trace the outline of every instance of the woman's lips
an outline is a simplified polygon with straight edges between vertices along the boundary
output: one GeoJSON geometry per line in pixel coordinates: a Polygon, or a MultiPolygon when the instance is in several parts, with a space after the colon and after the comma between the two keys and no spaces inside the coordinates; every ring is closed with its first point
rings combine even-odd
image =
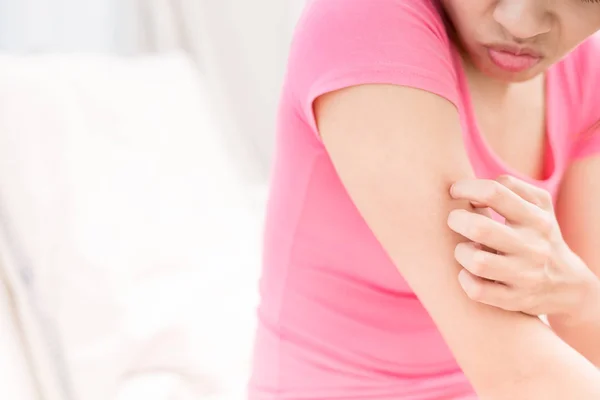
{"type": "Polygon", "coordinates": [[[532,68],[541,61],[542,57],[531,50],[523,49],[513,49],[501,47],[488,47],[488,54],[492,62],[500,68],[508,72],[517,73],[526,71],[532,68]]]}

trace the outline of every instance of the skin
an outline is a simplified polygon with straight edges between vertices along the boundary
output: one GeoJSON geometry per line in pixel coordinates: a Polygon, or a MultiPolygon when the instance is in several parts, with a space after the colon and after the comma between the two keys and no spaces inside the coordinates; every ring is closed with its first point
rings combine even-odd
{"type": "MultiPolygon", "coordinates": [[[[470,201],[480,207],[490,207],[508,220],[506,226],[470,212],[452,212],[448,221],[450,227],[470,241],[457,246],[455,257],[464,268],[460,276],[461,285],[472,300],[509,310],[524,312],[533,315],[548,315],[551,325],[560,336],[600,367],[600,346],[595,345],[600,339],[600,252],[596,243],[588,238],[598,237],[588,219],[577,218],[576,209],[587,216],[595,213],[594,201],[600,200],[600,190],[592,190],[580,183],[584,177],[600,177],[598,162],[584,160],[567,172],[557,212],[550,196],[539,189],[510,177],[501,177],[495,182],[473,180],[458,182],[452,188],[453,197],[470,201]],[[584,210],[580,206],[581,198],[591,199],[584,210]],[[479,245],[485,242],[491,245],[483,250],[479,245]],[[564,237],[560,226],[565,226],[564,237]]],[[[578,1],[480,1],[474,6],[459,0],[445,0],[443,4],[453,24],[455,35],[463,50],[463,55],[473,85],[485,94],[477,98],[481,102],[494,101],[490,87],[501,88],[507,91],[516,84],[525,83],[526,89],[518,94],[535,99],[540,87],[532,84],[545,70],[600,28],[600,4],[578,1]],[[520,73],[509,73],[494,65],[487,52],[487,45],[506,44],[522,46],[542,54],[542,59],[534,68],[520,73]]],[[[513,126],[512,132],[519,132],[517,138],[532,135],[513,126]]],[[[520,118],[517,123],[530,127],[534,125],[520,118]]],[[[539,154],[532,150],[530,159],[541,159],[539,154]]],[[[498,135],[497,141],[505,140],[507,135],[498,135]]]]}
{"type": "MultiPolygon", "coordinates": [[[[593,306],[585,306],[585,312],[574,312],[574,305],[593,304],[596,291],[591,268],[598,268],[600,256],[592,240],[599,235],[600,211],[593,211],[600,199],[600,185],[586,185],[588,178],[600,175],[600,162],[588,160],[577,163],[568,171],[556,210],[547,194],[516,179],[500,178],[495,181],[476,180],[464,148],[458,113],[449,102],[429,92],[391,85],[360,85],[321,96],[314,105],[320,135],[342,182],[359,211],[397,267],[430,314],[480,398],[493,400],[558,399],[572,398],[588,400],[600,398],[600,373],[580,352],[594,340],[577,334],[583,326],[590,333],[596,311],[593,306]],[[509,284],[485,291],[469,287],[465,276],[476,282],[479,273],[509,284]],[[488,206],[508,218],[509,224],[493,224],[486,210],[488,206]],[[554,331],[541,322],[537,314],[550,312],[557,321],[554,331]],[[491,262],[473,264],[483,249],[491,262]],[[577,345],[567,345],[557,334],[577,345]],[[437,118],[421,118],[428,113],[437,118]]],[[[574,1],[517,0],[465,2],[461,0],[448,0],[443,3],[456,25],[456,36],[462,39],[465,67],[477,101],[505,104],[504,112],[511,112],[512,99],[526,97],[534,102],[540,99],[539,74],[600,27],[599,7],[574,1]],[[509,40],[537,47],[545,56],[534,70],[512,75],[489,64],[478,44],[509,40]]],[[[507,134],[496,143],[511,143],[510,125],[493,132],[507,134]]],[[[505,160],[527,171],[535,171],[536,167],[505,160]]],[[[541,158],[541,154],[530,153],[527,158],[541,158]]]]}

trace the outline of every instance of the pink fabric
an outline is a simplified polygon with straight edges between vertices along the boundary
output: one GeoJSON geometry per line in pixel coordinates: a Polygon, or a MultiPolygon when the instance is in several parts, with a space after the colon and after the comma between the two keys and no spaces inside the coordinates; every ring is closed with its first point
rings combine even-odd
{"type": "Polygon", "coordinates": [[[428,314],[391,262],[351,202],[318,138],[312,109],[313,101],[322,94],[348,86],[372,83],[383,83],[415,87],[438,94],[456,105],[461,117],[465,145],[477,176],[489,178],[508,173],[524,178],[555,194],[566,168],[576,158],[600,152],[600,136],[589,129],[600,117],[600,78],[594,71],[600,64],[600,48],[592,38],[547,73],[547,130],[549,141],[546,157],[547,175],[545,180],[528,179],[512,170],[493,154],[478,132],[458,55],[447,37],[442,19],[432,0],[313,0],[308,6],[297,28],[279,110],[277,146],[264,243],[264,264],[253,374],[250,385],[250,400],[346,399],[472,399],[474,393],[428,314]]]}

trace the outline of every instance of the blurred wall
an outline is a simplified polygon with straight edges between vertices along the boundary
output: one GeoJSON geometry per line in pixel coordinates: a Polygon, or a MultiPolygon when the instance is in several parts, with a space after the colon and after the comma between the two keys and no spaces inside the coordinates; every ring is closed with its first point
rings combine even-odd
{"type": "Polygon", "coordinates": [[[290,38],[291,2],[279,0],[262,0],[259,8],[256,2],[244,0],[205,0],[205,12],[212,17],[206,19],[207,51],[203,59],[207,77],[213,78],[224,101],[227,112],[235,118],[231,122],[236,133],[232,138],[231,144],[237,149],[237,153],[242,160],[248,178],[261,180],[267,177],[271,165],[274,139],[276,111],[290,38]]]}
{"type": "Polygon", "coordinates": [[[0,50],[13,52],[115,52],[121,53],[132,52],[134,44],[127,21],[131,16],[131,8],[127,0],[0,0],[0,50]]]}
{"type": "Polygon", "coordinates": [[[181,22],[187,24],[194,41],[198,42],[196,58],[203,73],[215,92],[215,101],[219,106],[219,113],[229,145],[245,178],[252,182],[264,182],[270,170],[273,149],[276,111],[292,30],[305,0],[263,0],[259,1],[237,0],[0,0],[0,51],[24,53],[33,52],[90,52],[132,54],[140,52],[139,21],[145,17],[140,12],[140,3],[160,14],[170,7],[178,6],[190,11],[181,22]]]}
{"type": "Polygon", "coordinates": [[[305,0],[263,0],[259,2],[243,0],[134,0],[137,5],[137,22],[139,29],[140,49],[154,52],[183,48],[191,54],[205,77],[213,94],[216,111],[223,126],[227,142],[245,179],[251,183],[264,182],[268,176],[273,156],[276,111],[293,28],[305,0]]]}

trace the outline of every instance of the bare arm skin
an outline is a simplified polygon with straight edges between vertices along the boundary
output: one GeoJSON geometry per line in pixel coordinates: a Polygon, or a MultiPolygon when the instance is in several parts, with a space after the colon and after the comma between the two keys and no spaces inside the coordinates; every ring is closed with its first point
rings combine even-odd
{"type": "Polygon", "coordinates": [[[557,318],[549,318],[550,323],[557,334],[597,366],[600,367],[600,198],[600,157],[591,157],[575,163],[568,171],[562,184],[557,206],[557,215],[565,241],[569,246],[586,264],[594,275],[590,281],[590,286],[588,294],[582,303],[583,316],[588,315],[583,320],[567,322],[557,318]]]}
{"type": "Polygon", "coordinates": [[[471,301],[460,288],[457,277],[461,268],[453,258],[454,249],[461,239],[448,228],[447,218],[451,210],[459,208],[471,209],[467,202],[453,200],[449,195],[449,186],[456,181],[474,176],[463,145],[458,114],[450,103],[436,95],[415,89],[389,85],[363,85],[327,94],[317,100],[315,107],[320,134],[341,179],[358,209],[401,273],[420,299],[436,323],[465,373],[482,399],[528,400],[532,399],[561,400],[575,398],[583,400],[600,398],[600,374],[591,363],[566,344],[537,318],[502,310],[471,301]]]}

